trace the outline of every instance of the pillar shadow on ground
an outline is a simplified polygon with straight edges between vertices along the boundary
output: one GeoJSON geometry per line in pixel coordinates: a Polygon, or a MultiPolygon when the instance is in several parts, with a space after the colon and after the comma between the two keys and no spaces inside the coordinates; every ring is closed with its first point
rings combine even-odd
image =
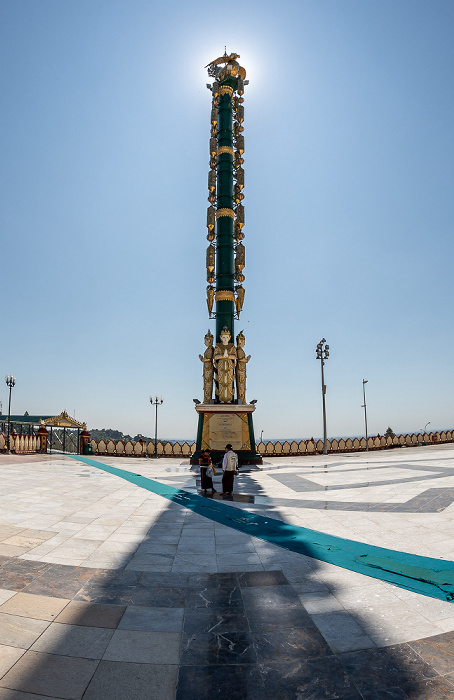
{"type": "MultiPolygon", "coordinates": [[[[209,571],[209,561],[218,562],[217,548],[233,561],[236,553],[241,554],[250,547],[249,535],[213,519],[213,511],[204,509],[204,516],[180,503],[163,499],[163,508],[138,547],[130,550],[117,570],[104,570],[4,558],[0,559],[0,588],[20,592],[22,608],[6,607],[2,615],[10,617],[10,631],[3,632],[2,643],[14,650],[27,649],[0,680],[0,700],[55,698],[94,700],[190,700],[204,698],[224,700],[293,700],[403,698],[453,698],[454,686],[446,675],[454,648],[454,642],[446,634],[424,647],[425,641],[379,648],[361,630],[361,618],[337,611],[323,613],[324,636],[299,598],[305,593],[316,597],[319,606],[336,594],[336,587],[326,588],[317,576],[321,565],[312,554],[277,551],[275,546],[259,540],[262,564],[254,571],[209,571]]],[[[259,486],[249,477],[242,477],[240,487],[255,497],[263,495],[259,486]]],[[[145,500],[133,513],[147,516],[151,508],[145,500]]],[[[283,515],[271,506],[266,515],[283,522],[283,515]]],[[[247,508],[247,501],[236,501],[240,510],[247,508]]]]}

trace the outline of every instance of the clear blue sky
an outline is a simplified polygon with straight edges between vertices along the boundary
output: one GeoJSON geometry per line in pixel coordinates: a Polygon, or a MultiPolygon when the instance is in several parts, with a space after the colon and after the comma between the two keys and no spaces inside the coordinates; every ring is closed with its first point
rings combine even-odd
{"type": "MultiPolygon", "coordinates": [[[[314,346],[325,336],[332,350],[326,366],[328,434],[357,435],[363,431],[362,378],[367,379],[369,433],[418,430],[429,421],[434,428],[453,427],[452,310],[454,135],[453,41],[454,7],[452,0],[247,0],[239,4],[137,0],[2,0],[0,6],[1,104],[1,285],[2,297],[1,372],[17,375],[12,412],[56,414],[65,409],[94,428],[111,427],[134,434],[154,432],[149,393],[163,394],[159,433],[166,437],[195,437],[196,416],[191,399],[203,397],[199,354],[208,325],[205,298],[206,211],[210,98],[204,66],[226,49],[240,54],[250,80],[245,97],[246,300],[237,330],[244,329],[249,362],[248,399],[258,399],[254,428],[265,437],[313,437],[322,433],[320,369],[314,346]]],[[[1,400],[7,406],[7,391],[2,378],[1,400]]]]}

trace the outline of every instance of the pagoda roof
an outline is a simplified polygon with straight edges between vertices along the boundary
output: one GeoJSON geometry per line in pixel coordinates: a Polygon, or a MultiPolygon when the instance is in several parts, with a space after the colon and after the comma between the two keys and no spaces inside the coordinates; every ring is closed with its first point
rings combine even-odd
{"type": "MultiPolygon", "coordinates": [[[[47,415],[11,415],[10,418],[11,423],[17,423],[38,425],[42,425],[52,427],[62,427],[86,429],[86,424],[78,421],[74,418],[69,416],[66,411],[64,411],[57,416],[47,415]]],[[[8,415],[0,415],[0,422],[6,422],[8,419],[8,415]]]]}

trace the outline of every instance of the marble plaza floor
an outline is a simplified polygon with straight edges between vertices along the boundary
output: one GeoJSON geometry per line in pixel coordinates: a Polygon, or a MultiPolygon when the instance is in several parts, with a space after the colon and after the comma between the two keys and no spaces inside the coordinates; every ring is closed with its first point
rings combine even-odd
{"type": "MultiPolygon", "coordinates": [[[[59,455],[0,455],[0,700],[244,700],[390,700],[454,699],[454,603],[423,595],[278,546],[219,522],[87,463],[59,455]]],[[[454,444],[357,454],[268,459],[261,469],[247,469],[236,480],[233,499],[213,498],[221,509],[227,506],[360,543],[431,557],[443,562],[454,561],[454,444]]],[[[116,467],[205,498],[199,489],[198,470],[177,459],[137,459],[93,457],[95,462],[116,467]]]]}

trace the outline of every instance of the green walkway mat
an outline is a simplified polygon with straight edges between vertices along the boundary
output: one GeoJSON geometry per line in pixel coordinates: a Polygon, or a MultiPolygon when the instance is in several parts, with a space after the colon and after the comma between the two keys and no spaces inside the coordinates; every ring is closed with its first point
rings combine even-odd
{"type": "Polygon", "coordinates": [[[396,585],[423,595],[448,601],[454,600],[454,562],[436,559],[383,548],[326,534],[306,528],[289,524],[273,518],[250,513],[244,510],[190,493],[128,471],[109,466],[101,462],[81,456],[73,456],[76,460],[114,475],[191,510],[196,513],[213,521],[294,552],[307,556],[396,585]]]}

